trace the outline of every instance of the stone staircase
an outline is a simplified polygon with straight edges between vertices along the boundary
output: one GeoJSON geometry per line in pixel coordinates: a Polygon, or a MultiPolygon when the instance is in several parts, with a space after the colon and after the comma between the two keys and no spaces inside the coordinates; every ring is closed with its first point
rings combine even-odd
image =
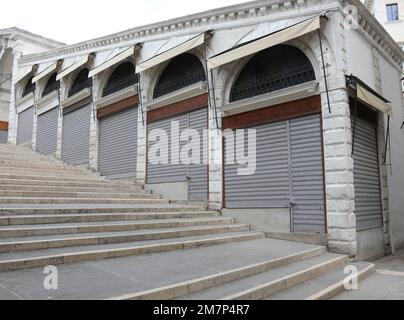
{"type": "MultiPolygon", "coordinates": [[[[35,288],[23,289],[16,293],[15,283],[26,277],[43,275],[41,268],[51,265],[58,266],[71,276],[56,298],[95,299],[248,299],[329,298],[341,291],[341,282],[346,276],[342,271],[348,260],[346,256],[331,254],[323,247],[266,238],[263,232],[252,231],[248,225],[238,223],[234,219],[221,216],[220,212],[207,210],[206,206],[174,203],[155,195],[130,181],[110,181],[83,168],[67,166],[54,158],[38,154],[24,147],[0,145],[0,298],[14,298],[39,299],[43,293],[42,281],[34,282],[35,288]],[[95,280],[90,291],[83,281],[83,269],[89,268],[89,261],[94,271],[91,275],[95,280]],[[104,274],[99,270],[107,270],[106,266],[121,269],[129,265],[136,267],[104,274]],[[109,278],[108,287],[97,287],[106,282],[109,278]],[[113,280],[121,272],[121,278],[113,280]],[[132,279],[144,279],[141,283],[132,279]],[[121,284],[123,276],[127,281],[121,284]]],[[[356,263],[362,277],[372,272],[373,264],[356,263]]]]}

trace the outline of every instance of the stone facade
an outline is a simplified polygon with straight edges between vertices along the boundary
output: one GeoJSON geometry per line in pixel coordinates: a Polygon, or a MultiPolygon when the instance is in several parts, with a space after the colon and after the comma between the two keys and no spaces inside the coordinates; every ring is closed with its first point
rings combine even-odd
{"type": "MultiPolygon", "coordinates": [[[[211,29],[215,30],[214,35],[206,41],[206,55],[209,57],[240,43],[259,37],[327,11],[327,22],[322,23],[321,34],[322,56],[318,33],[313,33],[291,41],[287,43],[298,48],[311,60],[319,84],[316,93],[321,95],[322,107],[323,146],[324,150],[327,226],[329,237],[329,246],[332,251],[348,254],[352,257],[358,257],[358,250],[355,211],[355,192],[353,176],[352,138],[349,98],[346,88],[345,75],[355,73],[358,66],[353,63],[352,55],[361,55],[350,51],[348,47],[352,32],[369,46],[372,64],[358,68],[371,68],[374,75],[372,82],[374,89],[382,94],[379,56],[389,62],[394,70],[399,73],[403,54],[394,42],[367,11],[358,0],[343,1],[294,0],[290,1],[258,1],[207,12],[142,28],[138,28],[111,36],[35,55],[29,55],[18,60],[19,66],[27,66],[38,63],[48,63],[59,59],[83,56],[91,52],[106,51],[143,42],[143,46],[139,51],[135,63],[143,61],[190,38],[199,33],[211,29]],[[355,5],[359,8],[358,29],[348,31],[345,23],[346,5],[355,5]],[[327,78],[328,92],[327,96],[324,72],[327,78]],[[324,71],[322,57],[325,63],[324,71]]],[[[248,57],[213,70],[209,77],[209,126],[210,130],[209,145],[209,206],[213,209],[221,209],[223,196],[223,180],[221,124],[223,115],[221,108],[229,102],[229,95],[233,83],[242,68],[247,63],[248,57]]],[[[98,154],[98,122],[95,114],[97,101],[101,98],[101,93],[110,74],[111,70],[93,76],[93,103],[91,119],[90,156],[89,168],[97,172],[98,154]]],[[[147,112],[139,106],[138,127],[137,172],[136,181],[144,185],[146,177],[146,144],[147,130],[146,126],[147,112]]],[[[141,101],[145,104],[151,100],[154,86],[166,64],[162,64],[140,74],[141,101]]],[[[385,242],[386,252],[389,252],[391,244],[389,226],[391,212],[389,212],[389,175],[385,166],[381,166],[385,242]]],[[[380,115],[379,142],[379,156],[382,161],[385,132],[383,115],[380,115]]],[[[10,109],[11,133],[9,143],[15,143],[16,116],[12,105],[10,109]]],[[[66,98],[66,91],[75,75],[73,74],[61,81],[61,96],[66,98]]],[[[58,146],[56,156],[61,157],[62,116],[60,118],[58,128],[58,146]]],[[[205,52],[200,48],[192,52],[203,61],[205,52]]],[[[38,93],[45,84],[40,82],[37,88],[38,93]]]]}

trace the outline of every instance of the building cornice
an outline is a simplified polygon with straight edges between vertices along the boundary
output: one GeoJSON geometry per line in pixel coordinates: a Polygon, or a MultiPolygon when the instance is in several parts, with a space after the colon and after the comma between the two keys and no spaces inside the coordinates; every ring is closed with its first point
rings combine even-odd
{"type": "Polygon", "coordinates": [[[322,13],[326,10],[338,10],[343,14],[342,7],[348,3],[357,6],[359,13],[359,23],[362,29],[371,36],[398,65],[404,59],[404,55],[399,47],[379,23],[359,0],[331,0],[327,1],[315,0],[260,0],[216,9],[165,21],[135,28],[107,36],[52,50],[44,53],[27,55],[19,59],[19,64],[25,65],[93,52],[105,50],[125,45],[129,46],[136,43],[159,40],[182,34],[202,32],[209,28],[217,29],[249,25],[262,21],[273,21],[283,19],[313,15],[322,13]]]}
{"type": "Polygon", "coordinates": [[[13,35],[18,37],[22,39],[38,43],[38,42],[47,46],[50,48],[61,48],[59,47],[64,46],[67,44],[48,38],[44,37],[16,27],[5,29],[0,29],[0,36],[9,36],[13,35]]]}

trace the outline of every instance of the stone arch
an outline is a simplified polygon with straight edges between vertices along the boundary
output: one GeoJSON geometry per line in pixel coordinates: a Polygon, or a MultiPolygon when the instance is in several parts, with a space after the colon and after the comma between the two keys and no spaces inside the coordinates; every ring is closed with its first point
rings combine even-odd
{"type": "Polygon", "coordinates": [[[136,74],[136,69],[134,64],[130,61],[124,61],[115,67],[105,82],[101,92],[102,96],[106,96],[105,91],[111,84],[111,82],[116,81],[119,76],[123,73],[128,70],[128,75],[132,75],[133,73],[135,83],[139,82],[138,81],[138,78],[136,74]]]}
{"type": "Polygon", "coordinates": [[[110,78],[117,68],[124,63],[129,62],[130,62],[135,66],[136,66],[136,62],[134,57],[128,57],[116,65],[96,75],[93,84],[96,96],[97,96],[99,100],[102,96],[103,91],[107,84],[110,78]]]}
{"type": "Polygon", "coordinates": [[[74,76],[72,77],[71,78],[70,84],[66,89],[67,96],[69,97],[73,95],[72,90],[73,88],[81,83],[85,83],[84,82],[88,84],[88,87],[91,87],[92,83],[91,84],[92,79],[88,78],[89,68],[85,67],[84,67],[75,72],[74,76]]]}
{"type": "MultiPolygon", "coordinates": [[[[143,84],[143,90],[147,87],[147,92],[146,94],[148,102],[153,99],[155,89],[162,75],[171,62],[179,56],[176,57],[163,63],[149,71],[149,70],[145,72],[145,76],[146,80],[143,84]]],[[[181,55],[187,54],[195,56],[200,62],[202,67],[205,72],[205,79],[207,79],[205,68],[205,59],[202,48],[195,48],[181,55]]]]}
{"type": "MultiPolygon", "coordinates": [[[[219,94],[216,93],[217,99],[217,105],[224,105],[229,103],[229,98],[233,83],[237,78],[241,71],[252,57],[248,56],[236,61],[232,62],[221,67],[214,71],[215,87],[222,90],[216,90],[219,94]]],[[[325,90],[324,79],[322,68],[321,52],[320,51],[318,34],[310,34],[297,39],[292,40],[285,43],[287,45],[295,47],[301,50],[306,57],[310,60],[314,70],[316,80],[319,82],[321,91],[325,90]]],[[[325,60],[328,73],[334,72],[336,67],[335,64],[335,59],[330,45],[327,39],[322,35],[322,40],[325,60]]]]}

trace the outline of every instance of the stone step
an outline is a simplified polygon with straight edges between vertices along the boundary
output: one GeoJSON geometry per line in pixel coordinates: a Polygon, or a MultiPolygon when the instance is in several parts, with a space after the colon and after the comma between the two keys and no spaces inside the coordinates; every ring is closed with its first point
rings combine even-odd
{"type": "Polygon", "coordinates": [[[60,192],[65,193],[78,192],[82,192],[86,193],[89,192],[106,194],[111,193],[133,193],[152,194],[152,191],[144,189],[140,186],[133,186],[121,187],[114,185],[111,187],[106,186],[102,187],[87,187],[51,186],[45,186],[23,185],[0,185],[0,192],[18,191],[22,192],[24,191],[28,192],[32,191],[41,192],[60,192]]]}
{"type": "Polygon", "coordinates": [[[187,237],[175,240],[159,240],[136,242],[131,242],[120,244],[111,244],[105,245],[89,246],[40,250],[13,253],[0,255],[0,272],[12,271],[40,267],[51,265],[57,265],[122,257],[180,250],[203,247],[235,242],[262,239],[266,236],[261,232],[240,232],[236,233],[232,233],[187,237]]]}
{"type": "MultiPolygon", "coordinates": [[[[345,290],[345,280],[349,275],[344,272],[347,265],[344,265],[328,272],[318,277],[286,290],[267,298],[269,300],[327,300],[332,298],[341,292],[345,290]]],[[[358,281],[361,281],[372,274],[375,270],[375,266],[371,263],[365,262],[355,262],[348,265],[350,268],[355,267],[358,271],[358,281]]]]}
{"type": "Polygon", "coordinates": [[[35,215],[5,216],[0,216],[0,226],[36,225],[43,224],[49,225],[49,224],[72,223],[84,223],[121,221],[153,220],[168,219],[178,219],[189,218],[194,219],[198,218],[215,217],[220,216],[220,213],[216,211],[206,211],[184,212],[178,211],[180,212],[162,212],[158,213],[154,212],[146,213],[118,213],[78,214],[41,215],[39,214],[35,215]]]}
{"type": "MultiPolygon", "coordinates": [[[[160,228],[171,228],[195,226],[206,225],[229,224],[234,222],[234,220],[230,218],[212,217],[214,218],[206,217],[207,218],[191,219],[174,219],[154,220],[120,221],[82,222],[84,223],[68,223],[33,225],[4,226],[0,227],[0,238],[21,237],[27,237],[49,235],[78,234],[81,233],[108,232],[132,231],[134,230],[160,228]]],[[[27,239],[26,241],[33,240],[31,239],[27,239]]]]}
{"type": "Polygon", "coordinates": [[[266,271],[228,283],[222,286],[218,286],[191,294],[180,296],[176,299],[187,300],[261,300],[292,287],[314,278],[338,267],[345,265],[348,260],[347,256],[326,253],[319,256],[310,257],[306,259],[266,271]]]}
{"type": "Polygon", "coordinates": [[[6,167],[0,167],[0,175],[21,175],[25,176],[27,175],[31,176],[34,175],[38,176],[39,175],[64,177],[67,176],[89,178],[94,178],[103,179],[99,175],[92,173],[89,171],[80,171],[64,169],[55,168],[49,167],[51,168],[28,168],[6,167]]]}
{"type": "Polygon", "coordinates": [[[69,166],[61,162],[52,162],[37,160],[21,160],[23,159],[16,160],[12,160],[0,159],[0,167],[10,169],[14,168],[25,169],[52,169],[65,170],[73,172],[89,172],[89,170],[82,168],[69,166]]]}
{"type": "Polygon", "coordinates": [[[0,174],[0,179],[13,180],[26,180],[49,181],[60,181],[64,182],[68,181],[75,182],[87,182],[91,183],[94,182],[107,181],[107,180],[101,177],[94,176],[90,177],[80,177],[80,175],[61,176],[49,175],[43,174],[45,175],[29,175],[15,174],[9,173],[7,174],[4,173],[0,174]]]}
{"type": "MultiPolygon", "coordinates": [[[[136,255],[57,266],[59,274],[59,289],[52,291],[52,299],[57,300],[75,299],[80,300],[102,300],[157,288],[174,286],[179,283],[184,283],[182,294],[188,294],[187,287],[199,290],[219,284],[232,281],[240,276],[245,277],[245,269],[248,273],[252,265],[251,274],[263,271],[268,264],[268,269],[289,264],[294,261],[298,261],[308,256],[307,251],[322,250],[318,253],[310,253],[316,256],[325,252],[325,248],[299,243],[262,238],[255,240],[226,243],[203,247],[197,247],[185,250],[179,250],[142,255],[136,255]],[[205,282],[193,282],[196,279],[205,279],[205,282]]],[[[0,299],[49,300],[49,291],[43,288],[44,271],[43,266],[35,269],[0,273],[0,282],[3,288],[10,288],[12,292],[5,289],[0,289],[0,299]],[[16,283],[25,285],[15,285],[16,283]]]]}
{"type": "Polygon", "coordinates": [[[0,197],[0,206],[3,204],[67,204],[150,204],[157,203],[168,204],[170,201],[163,199],[151,198],[148,194],[143,198],[132,199],[130,198],[102,198],[98,199],[92,198],[49,198],[41,197],[43,198],[25,197],[0,197]]]}
{"type": "Polygon", "coordinates": [[[95,204],[90,205],[88,204],[72,204],[66,205],[17,205],[19,206],[11,205],[0,205],[0,216],[8,216],[12,215],[16,216],[23,215],[54,215],[77,214],[111,214],[134,213],[178,213],[185,212],[206,211],[206,206],[184,206],[169,204],[170,205],[164,204],[160,205],[156,204],[128,205],[115,205],[107,204],[109,205],[95,204]]]}
{"type": "Polygon", "coordinates": [[[26,240],[23,238],[3,239],[0,243],[0,253],[12,253],[20,251],[26,251],[73,247],[96,245],[113,244],[129,242],[154,240],[169,239],[212,234],[249,231],[249,226],[240,224],[224,224],[220,225],[205,225],[174,227],[150,229],[145,229],[109,232],[74,234],[63,235],[42,237],[30,237],[26,240]]]}
{"type": "Polygon", "coordinates": [[[142,188],[133,182],[127,181],[123,182],[103,180],[95,180],[91,182],[77,181],[63,181],[63,179],[53,179],[43,180],[21,179],[0,179],[0,186],[16,185],[37,186],[43,186],[68,187],[76,187],[99,188],[111,188],[116,187],[121,188],[125,187],[136,188],[142,188]]]}
{"type": "Polygon", "coordinates": [[[161,196],[153,195],[149,193],[138,191],[130,193],[126,193],[108,192],[109,193],[101,192],[70,192],[40,191],[32,191],[0,190],[0,197],[13,197],[36,198],[88,198],[92,199],[107,198],[111,199],[115,198],[126,199],[124,198],[145,199],[161,199],[161,196]]]}
{"type": "MultiPolygon", "coordinates": [[[[276,269],[307,259],[320,256],[326,254],[326,248],[319,246],[309,246],[298,249],[293,248],[293,243],[283,242],[277,242],[273,240],[266,239],[268,245],[277,245],[277,247],[270,247],[273,252],[268,252],[264,258],[259,259],[259,262],[253,260],[247,259],[249,263],[233,268],[218,268],[224,270],[209,275],[180,282],[161,287],[154,288],[150,290],[141,291],[111,298],[111,300],[166,300],[182,298],[207,290],[221,286],[225,286],[230,283],[276,269]],[[285,250],[283,254],[276,254],[276,251],[283,247],[285,250]],[[290,247],[295,250],[290,250],[290,247]]],[[[253,247],[253,252],[258,249],[253,247]]]]}

